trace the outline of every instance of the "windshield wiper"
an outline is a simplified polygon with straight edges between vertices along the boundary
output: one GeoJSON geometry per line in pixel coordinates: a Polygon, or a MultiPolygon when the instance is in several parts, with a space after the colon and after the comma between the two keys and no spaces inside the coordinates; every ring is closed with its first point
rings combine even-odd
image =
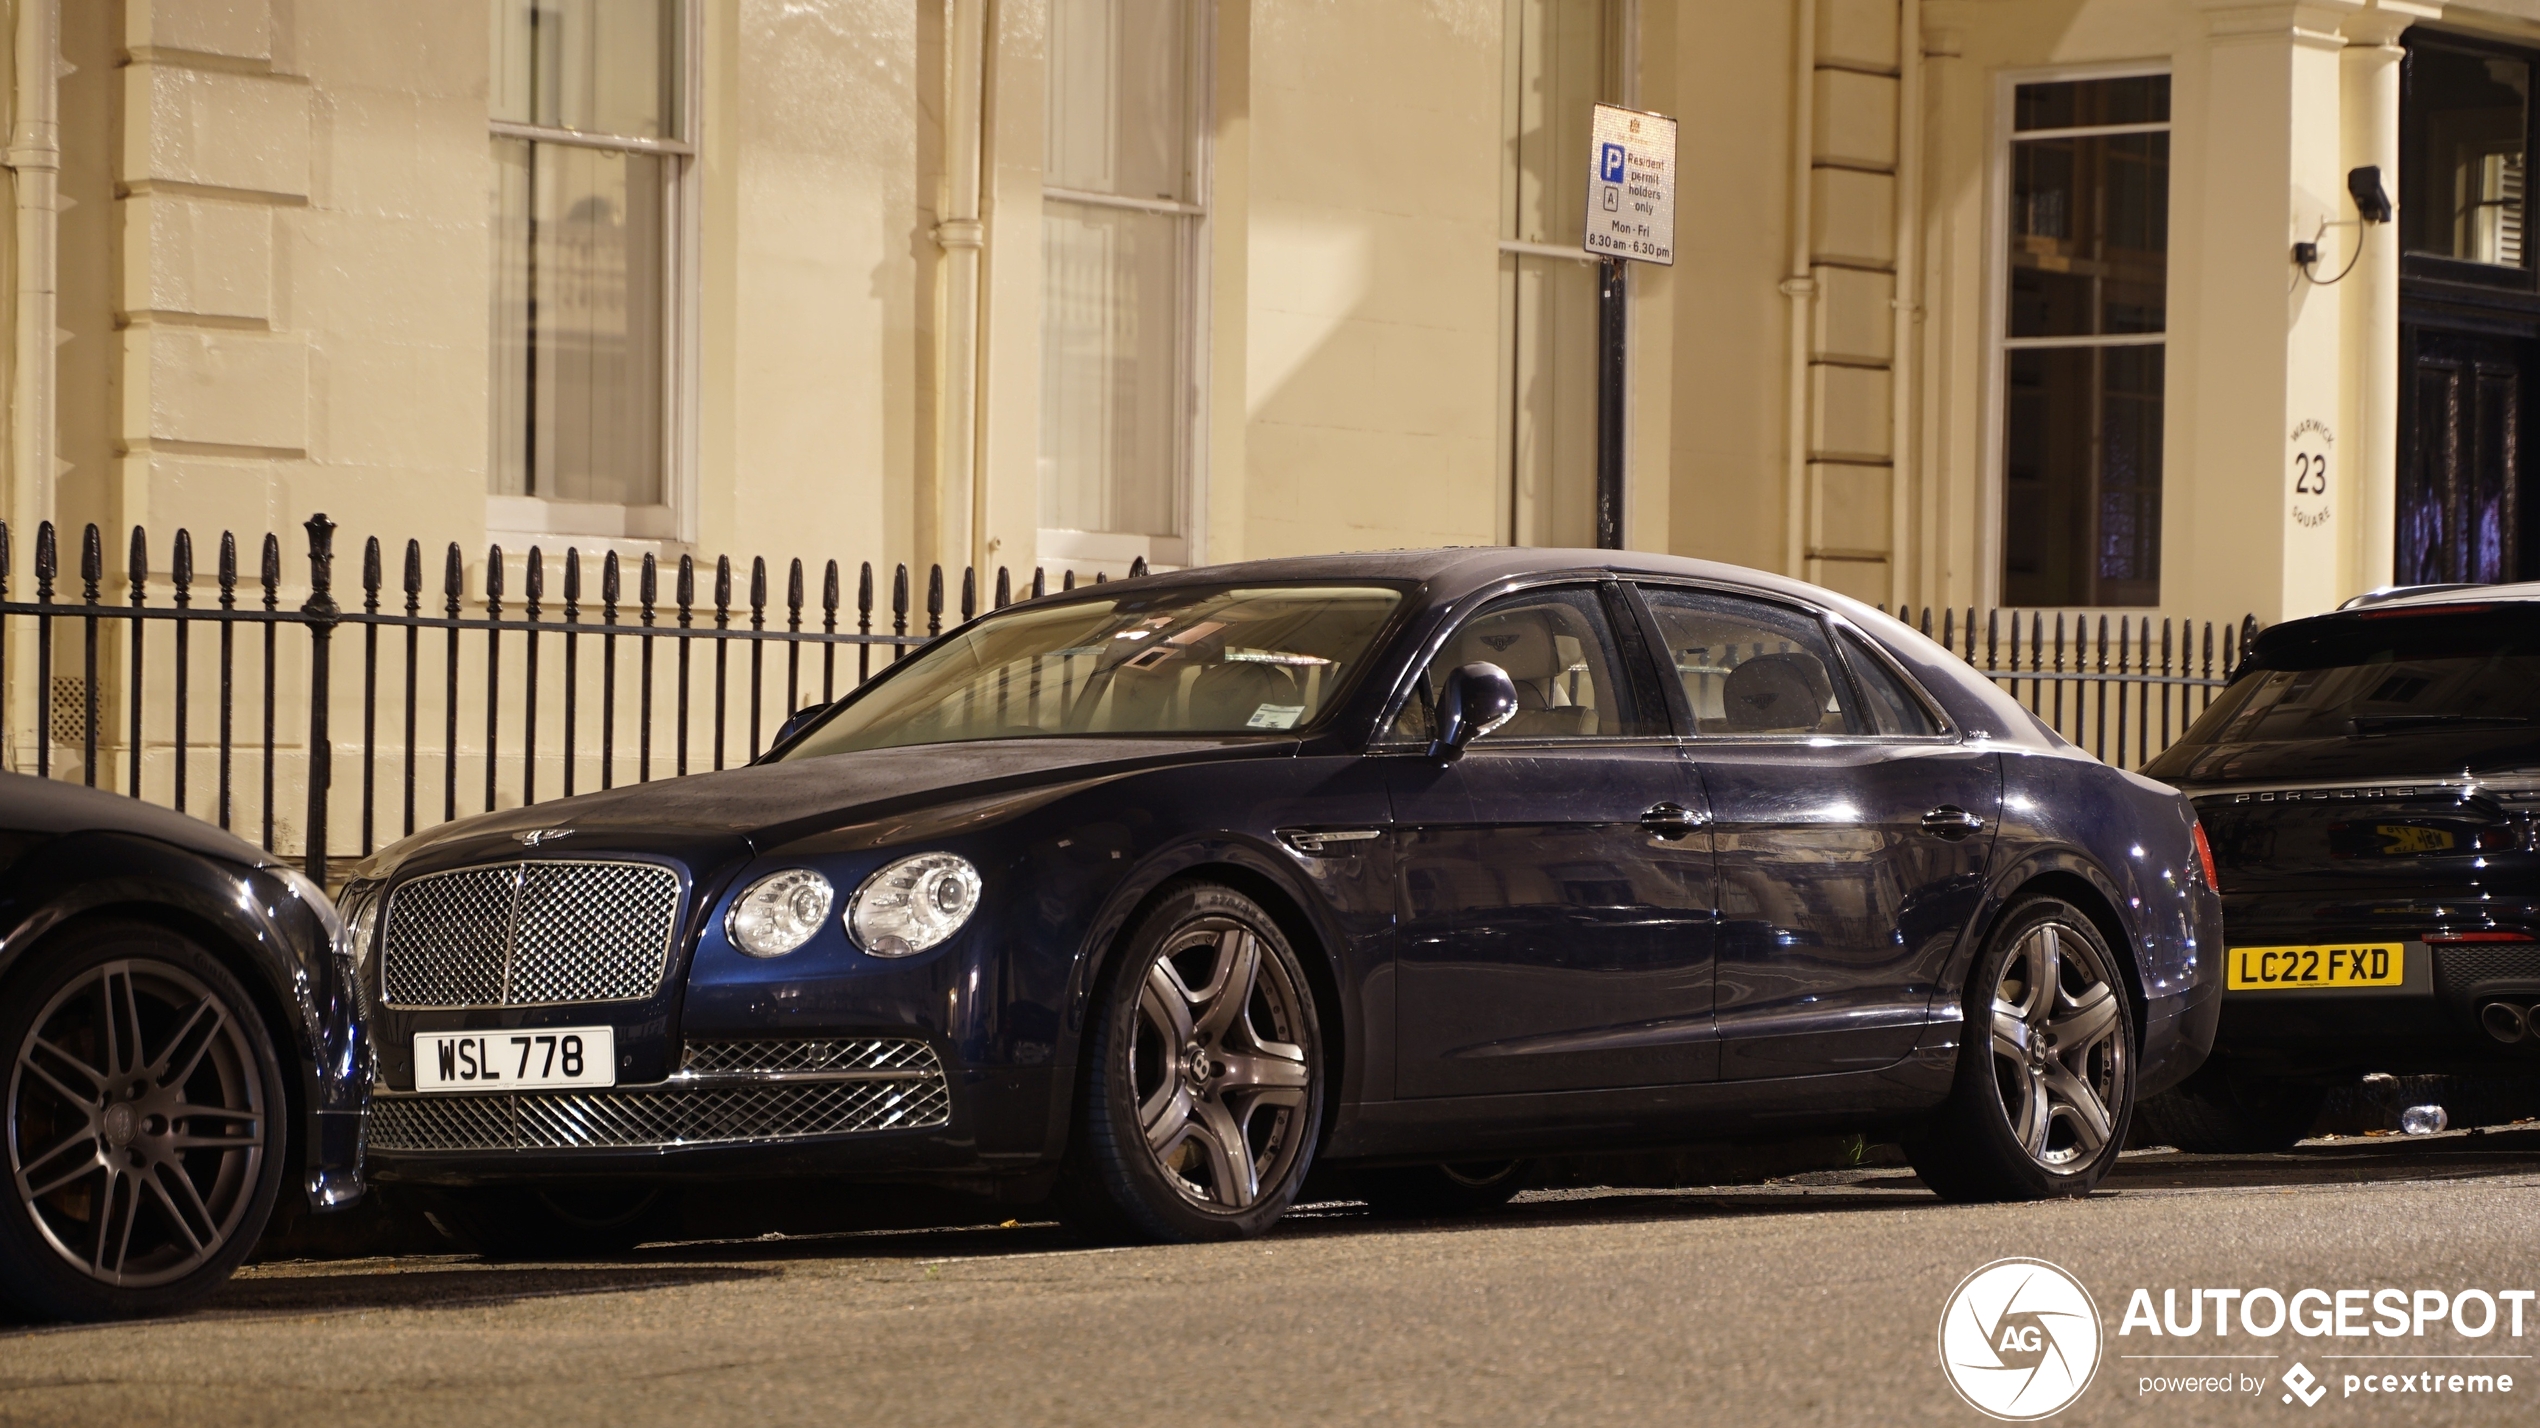
{"type": "Polygon", "coordinates": [[[2356,715],[2347,721],[2352,735],[2359,736],[2412,731],[2420,729],[2466,726],[2512,726],[2533,724],[2530,716],[2445,713],[2356,715]]]}

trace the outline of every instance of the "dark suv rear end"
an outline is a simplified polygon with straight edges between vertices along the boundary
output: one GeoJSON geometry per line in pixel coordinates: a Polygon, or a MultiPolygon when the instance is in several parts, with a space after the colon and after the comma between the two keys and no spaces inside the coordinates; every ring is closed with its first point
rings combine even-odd
{"type": "Polygon", "coordinates": [[[2362,1073],[2540,1071],[2540,585],[2401,595],[2265,630],[2234,680],[2182,739],[2146,770],[2192,797],[2217,865],[2227,931],[2223,1012],[2213,1063],[2145,1119],[2189,1149],[2258,1149],[2299,1138],[2328,1083],[2362,1073]]]}

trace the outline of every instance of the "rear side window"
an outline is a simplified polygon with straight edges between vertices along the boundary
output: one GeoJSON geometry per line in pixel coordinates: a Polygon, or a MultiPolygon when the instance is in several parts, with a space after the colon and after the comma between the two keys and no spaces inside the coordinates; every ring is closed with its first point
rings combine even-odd
{"type": "Polygon", "coordinates": [[[1681,682],[1699,734],[1718,736],[1875,733],[1877,724],[1858,708],[1821,621],[1802,611],[1710,592],[1652,586],[1642,590],[1658,625],[1666,657],[1681,682]]]}
{"type": "Polygon", "coordinates": [[[1840,644],[1847,665],[1863,698],[1864,707],[1879,734],[1891,736],[1928,736],[1939,732],[1927,708],[1857,634],[1847,630],[1841,632],[1840,644]]]}
{"type": "Polygon", "coordinates": [[[2373,611],[2278,627],[2257,642],[2253,669],[2227,689],[2184,735],[2182,746],[2396,735],[2540,723],[2540,612],[2501,608],[2482,611],[2373,611]]]}

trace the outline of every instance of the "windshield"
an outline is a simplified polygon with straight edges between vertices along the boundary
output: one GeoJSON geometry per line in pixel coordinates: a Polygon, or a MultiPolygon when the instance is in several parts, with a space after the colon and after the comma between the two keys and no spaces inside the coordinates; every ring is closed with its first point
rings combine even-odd
{"type": "Polygon", "coordinates": [[[2390,735],[2481,727],[2508,727],[2540,720],[2540,622],[2518,611],[2463,612],[2456,608],[2443,611],[2394,611],[2382,616],[2328,621],[2308,629],[2287,628],[2278,639],[2260,639],[2255,670],[2224,691],[2181,740],[2183,746],[2390,735]]]}
{"type": "Polygon", "coordinates": [[[1017,610],[993,616],[926,649],[912,664],[839,711],[783,756],[788,760],[904,745],[1065,735],[1243,733],[1303,729],[1345,688],[1402,595],[1376,585],[1172,589],[1017,610]]]}

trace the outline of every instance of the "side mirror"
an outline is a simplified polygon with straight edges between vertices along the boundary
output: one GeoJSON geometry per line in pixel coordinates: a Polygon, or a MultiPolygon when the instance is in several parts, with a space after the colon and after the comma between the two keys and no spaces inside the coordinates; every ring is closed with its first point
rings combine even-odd
{"type": "Polygon", "coordinates": [[[1448,676],[1438,704],[1438,733],[1429,750],[1429,756],[1451,762],[1475,739],[1505,724],[1518,710],[1518,693],[1508,673],[1494,664],[1477,662],[1459,667],[1448,676]]]}
{"type": "Polygon", "coordinates": [[[768,746],[771,752],[776,748],[780,748],[828,712],[834,706],[826,703],[815,703],[796,711],[783,722],[768,746]]]}

